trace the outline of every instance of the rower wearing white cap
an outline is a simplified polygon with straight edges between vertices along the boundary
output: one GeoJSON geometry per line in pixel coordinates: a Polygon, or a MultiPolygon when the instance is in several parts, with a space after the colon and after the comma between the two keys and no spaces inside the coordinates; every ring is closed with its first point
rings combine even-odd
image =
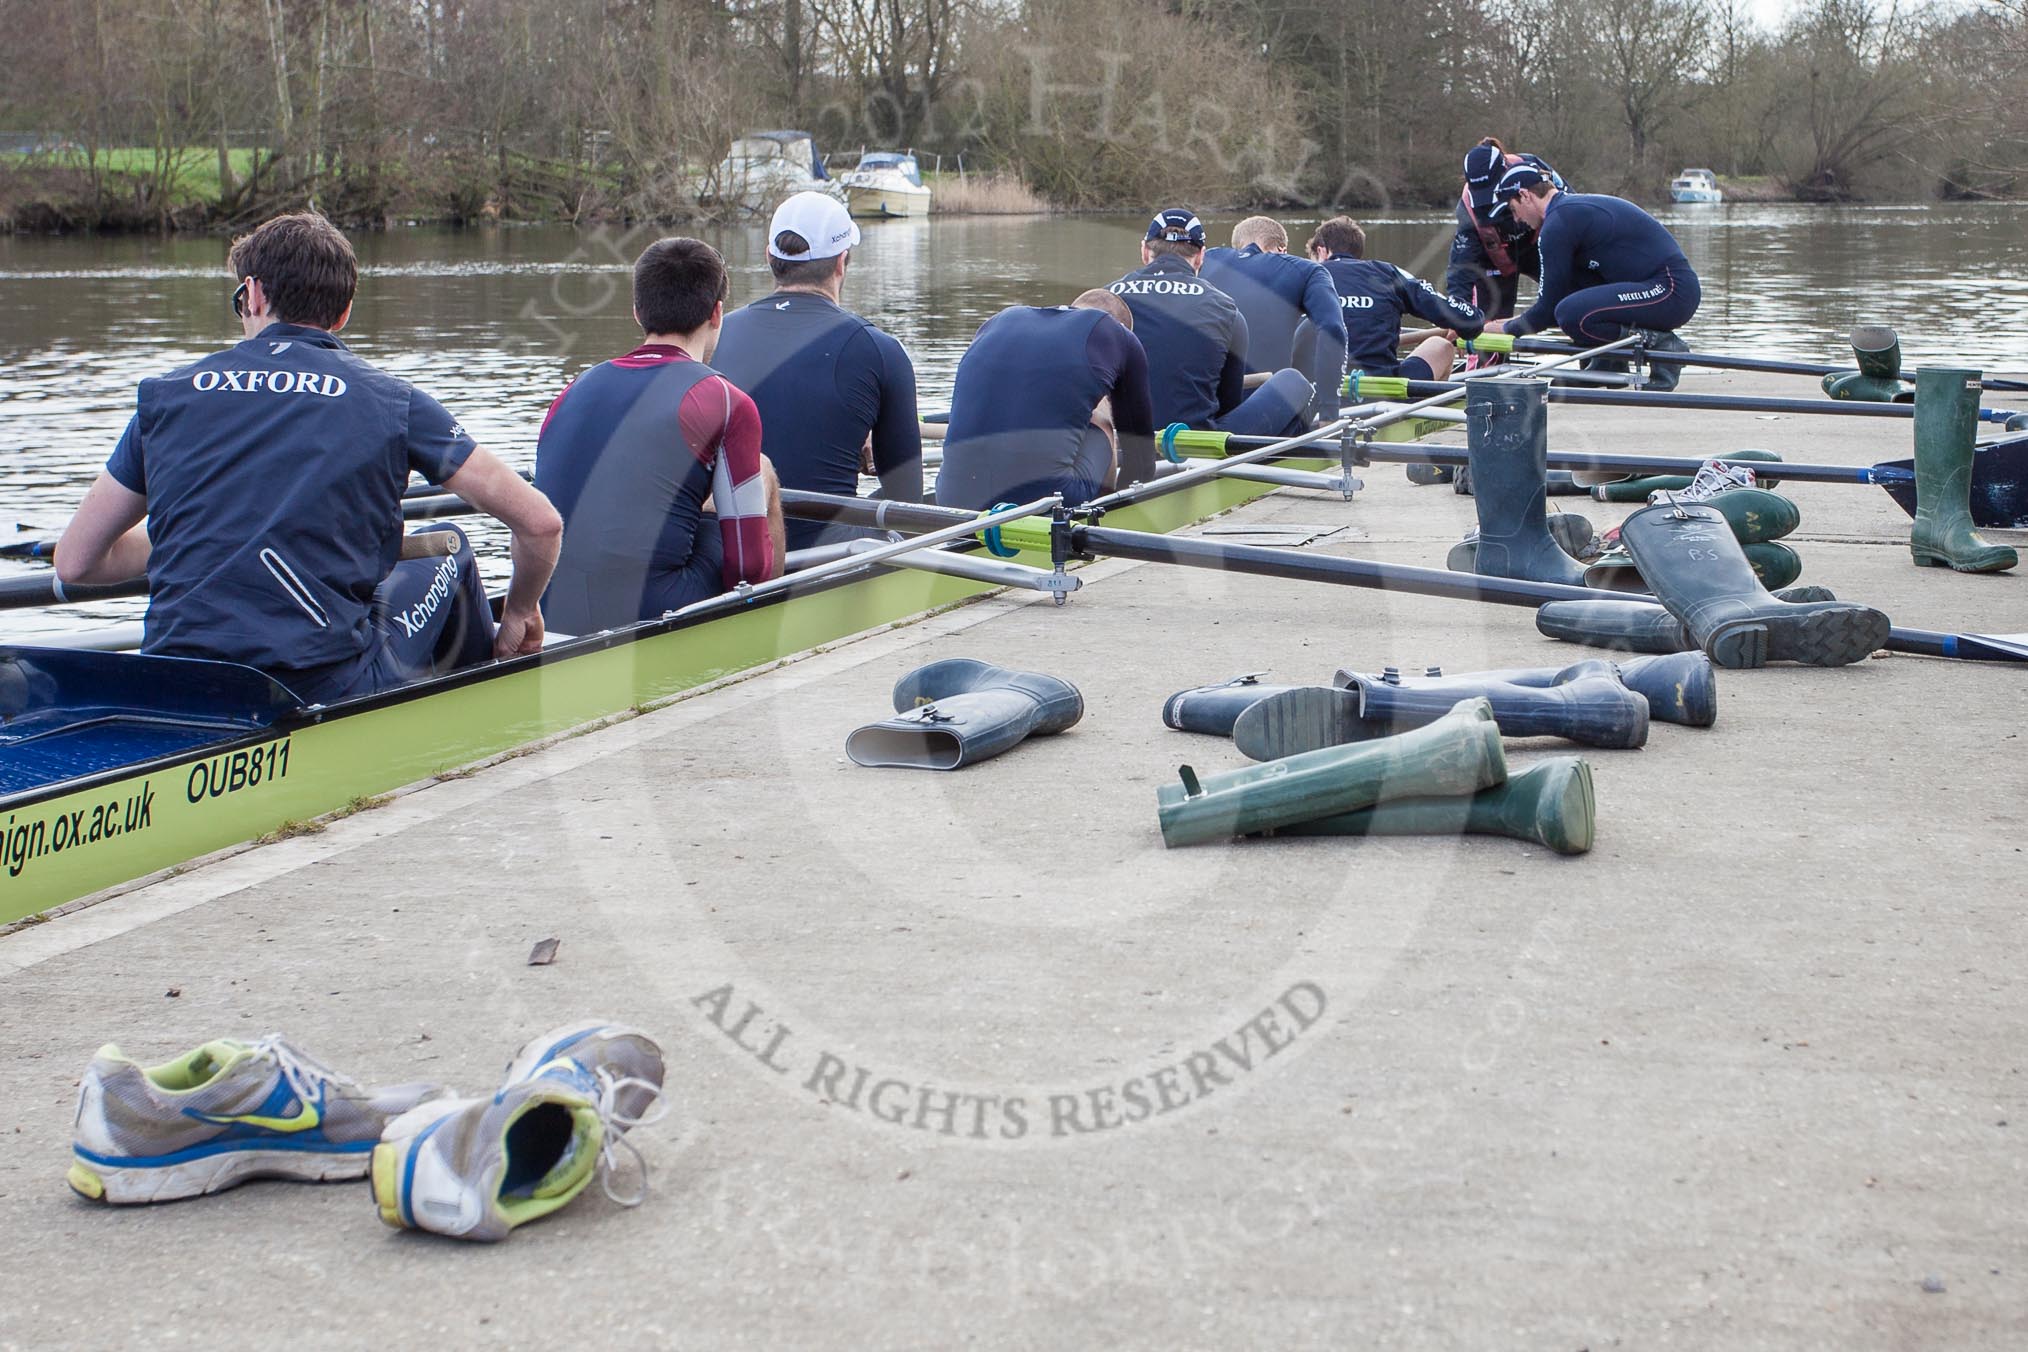
{"type": "MultiPolygon", "coordinates": [[[[840,305],[843,285],[860,232],[843,205],[823,193],[801,191],[777,208],[769,225],[768,254],[776,290],[725,317],[713,364],[754,400],[763,422],[763,449],[787,488],[853,496],[865,458],[880,479],[883,498],[912,502],[923,500],[923,486],[915,375],[910,358],[896,339],[840,305]]],[[[858,531],[806,521],[788,523],[788,547],[803,548],[858,531]]]]}

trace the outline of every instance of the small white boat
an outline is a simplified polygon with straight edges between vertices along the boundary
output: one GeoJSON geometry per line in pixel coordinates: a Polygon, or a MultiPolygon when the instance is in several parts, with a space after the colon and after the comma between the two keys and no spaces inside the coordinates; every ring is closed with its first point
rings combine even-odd
{"type": "Polygon", "coordinates": [[[1680,204],[1714,204],[1723,202],[1724,196],[1713,171],[1701,168],[1685,168],[1669,185],[1670,194],[1673,201],[1680,204]]]}
{"type": "Polygon", "coordinates": [[[795,192],[815,191],[843,199],[841,184],[831,180],[808,132],[793,130],[755,131],[733,142],[727,154],[702,189],[705,197],[735,203],[748,212],[766,213],[795,192]]]}
{"type": "Polygon", "coordinates": [[[888,151],[864,152],[857,168],[841,176],[850,215],[857,217],[907,217],[928,215],[932,191],[923,183],[917,159],[911,154],[888,151]]]}

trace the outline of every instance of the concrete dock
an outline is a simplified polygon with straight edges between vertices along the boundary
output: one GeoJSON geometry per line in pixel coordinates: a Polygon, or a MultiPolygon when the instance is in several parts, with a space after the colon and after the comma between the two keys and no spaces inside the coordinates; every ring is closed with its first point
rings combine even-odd
{"type": "MultiPolygon", "coordinates": [[[[1163,728],[1165,695],[1249,670],[1323,684],[1337,666],[1557,667],[1593,654],[1537,635],[1530,610],[1103,561],[1066,605],[1001,595],[843,645],[0,938],[0,1350],[177,1345],[807,1347],[2014,1349],[2028,1343],[2027,668],[1884,655],[1847,668],[1722,672],[1717,726],[1656,726],[1642,751],[1595,751],[1598,845],[1577,859],[1505,839],[1266,840],[1166,851],[1156,828],[1156,785],[1245,763],[1228,743],[1163,728]],[[120,1210],[83,1202],[63,1187],[78,1073],[105,1040],[151,1063],[212,1038],[277,1032],[367,1083],[430,1079],[485,1093],[522,1040],[594,1014],[639,1025],[664,1044],[671,1115],[635,1133],[652,1192],[631,1211],[593,1190],[495,1248],[384,1229],[363,1186],[260,1183],[194,1202],[120,1210]],[[902,672],[956,655],[1065,676],[1088,703],[1078,727],[958,774],[861,770],[843,757],[845,734],[882,714],[902,672]],[[531,945],[554,937],[556,963],[527,966],[531,945]]],[[[1919,628],[2028,631],[2028,573],[1968,577],[1910,566],[1907,517],[1876,487],[1794,485],[1804,577],[1919,628]]],[[[1763,445],[1791,460],[1867,464],[1910,454],[1905,422],[1553,409],[1552,446],[1696,455],[1763,445]]],[[[1473,519],[1471,500],[1375,466],[1356,501],[1284,490],[1206,528],[1316,528],[1308,549],[1436,566],[1473,519]]],[[[1795,395],[1802,381],[1701,376],[1686,389],[1795,395]]],[[[1564,497],[1603,529],[1633,509],[1564,497]]],[[[1510,742],[1515,764],[1569,747],[1510,742]]]]}

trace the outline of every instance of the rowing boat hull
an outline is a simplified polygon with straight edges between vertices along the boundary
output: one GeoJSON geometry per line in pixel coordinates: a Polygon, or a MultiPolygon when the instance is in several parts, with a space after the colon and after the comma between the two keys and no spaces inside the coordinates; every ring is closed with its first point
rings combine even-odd
{"type": "MultiPolygon", "coordinates": [[[[741,611],[675,624],[647,624],[577,640],[530,658],[462,673],[286,719],[267,730],[134,767],[0,798],[0,925],[271,834],[546,738],[786,657],[993,590],[992,585],[905,568],[817,581],[806,590],[790,589],[741,611]]],[[[1165,533],[1271,492],[1268,485],[1218,477],[1108,514],[1108,525],[1165,533]]],[[[1413,439],[1438,425],[1414,422],[1385,429],[1387,439],[1413,439]]]]}

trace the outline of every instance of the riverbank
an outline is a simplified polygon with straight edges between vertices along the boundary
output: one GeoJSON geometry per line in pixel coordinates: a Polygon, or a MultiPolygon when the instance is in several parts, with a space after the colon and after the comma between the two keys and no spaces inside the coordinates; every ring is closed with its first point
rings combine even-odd
{"type": "MultiPolygon", "coordinates": [[[[314,204],[350,230],[507,223],[591,226],[649,221],[674,225],[722,223],[726,215],[702,205],[663,205],[642,213],[609,175],[529,164],[502,190],[491,174],[442,173],[391,198],[375,193],[372,208],[347,204],[357,199],[341,189],[318,198],[271,197],[222,204],[217,158],[206,153],[162,169],[135,151],[116,153],[95,180],[79,167],[41,163],[18,156],[0,158],[0,227],[17,233],[228,233],[274,211],[314,204]]],[[[933,214],[946,216],[1142,213],[1148,205],[1139,201],[1073,209],[1060,206],[1031,190],[1014,170],[929,175],[933,214]]],[[[1721,179],[1729,203],[1870,206],[1893,203],[1860,198],[1832,204],[1762,176],[1721,179]]],[[[1335,208],[1314,204],[1272,208],[1277,214],[1321,215],[1335,208]]],[[[1448,199],[1390,204],[1390,209],[1441,209],[1452,204],[1448,199]]],[[[1248,205],[1199,203],[1201,211],[1243,215],[1248,205]]],[[[1638,199],[1653,207],[1669,204],[1665,190],[1638,199]]],[[[242,177],[252,168],[251,152],[235,152],[242,177]]]]}
{"type": "MultiPolygon", "coordinates": [[[[1508,840],[1271,840],[1165,851],[1155,830],[1155,786],[1242,763],[1228,744],[1160,726],[1169,691],[1251,670],[1320,681],[1337,665],[1558,666],[1587,654],[1536,635],[1529,611],[1108,561],[1064,607],[1004,596],[862,639],[0,939],[0,1005],[19,1034],[0,1066],[0,1253],[15,1290],[0,1341],[46,1349],[193,1340],[217,1328],[218,1300],[198,1272],[237,1272],[276,1317],[333,1347],[534,1345],[527,1292],[562,1273],[597,1274],[574,1319],[604,1340],[742,1347],[1344,1347],[2013,1347],[2023,1320],[2018,1008],[2028,937],[2019,906],[2021,669],[1894,656],[1843,668],[1721,672],[1715,728],[1655,727],[1645,750],[1596,753],[1599,844],[1573,860],[1508,840]],[[638,1023],[664,1042],[674,1112],[633,1135],[651,1172],[648,1202],[626,1212],[596,1190],[490,1251],[383,1229],[361,1187],[261,1184],[178,1206],[106,1211],[63,1190],[76,1075],[100,1040],[158,1059],[212,1037],[277,1030],[369,1081],[440,1079],[483,1093],[520,1039],[594,1013],[638,1023]],[[898,674],[942,656],[980,656],[1073,679],[1087,701],[1079,727],[955,775],[861,770],[843,760],[844,733],[883,712],[898,674]],[[119,1271],[121,1301],[79,1302],[79,1272],[119,1271]],[[562,941],[554,965],[526,965],[541,938],[562,941]],[[1174,1105],[1126,1123],[1134,1095],[1174,1105]]],[[[1805,577],[1919,626],[2016,630],[2027,580],[1911,568],[1905,517],[1876,488],[1792,484],[1805,577]]],[[[1324,535],[1308,549],[1432,565],[1473,519],[1471,501],[1376,466],[1358,500],[1283,491],[1210,527],[1324,535]]],[[[1828,419],[1553,408],[1552,441],[1690,455],[1753,444],[1802,460],[1866,464],[1907,454],[1905,425],[1828,419]]],[[[1793,381],[1693,375],[1694,390],[1793,394],[1793,381]]],[[[1607,527],[1630,509],[1564,499],[1607,527]]],[[[1510,743],[1517,764],[1566,747],[1510,743]]]]}

